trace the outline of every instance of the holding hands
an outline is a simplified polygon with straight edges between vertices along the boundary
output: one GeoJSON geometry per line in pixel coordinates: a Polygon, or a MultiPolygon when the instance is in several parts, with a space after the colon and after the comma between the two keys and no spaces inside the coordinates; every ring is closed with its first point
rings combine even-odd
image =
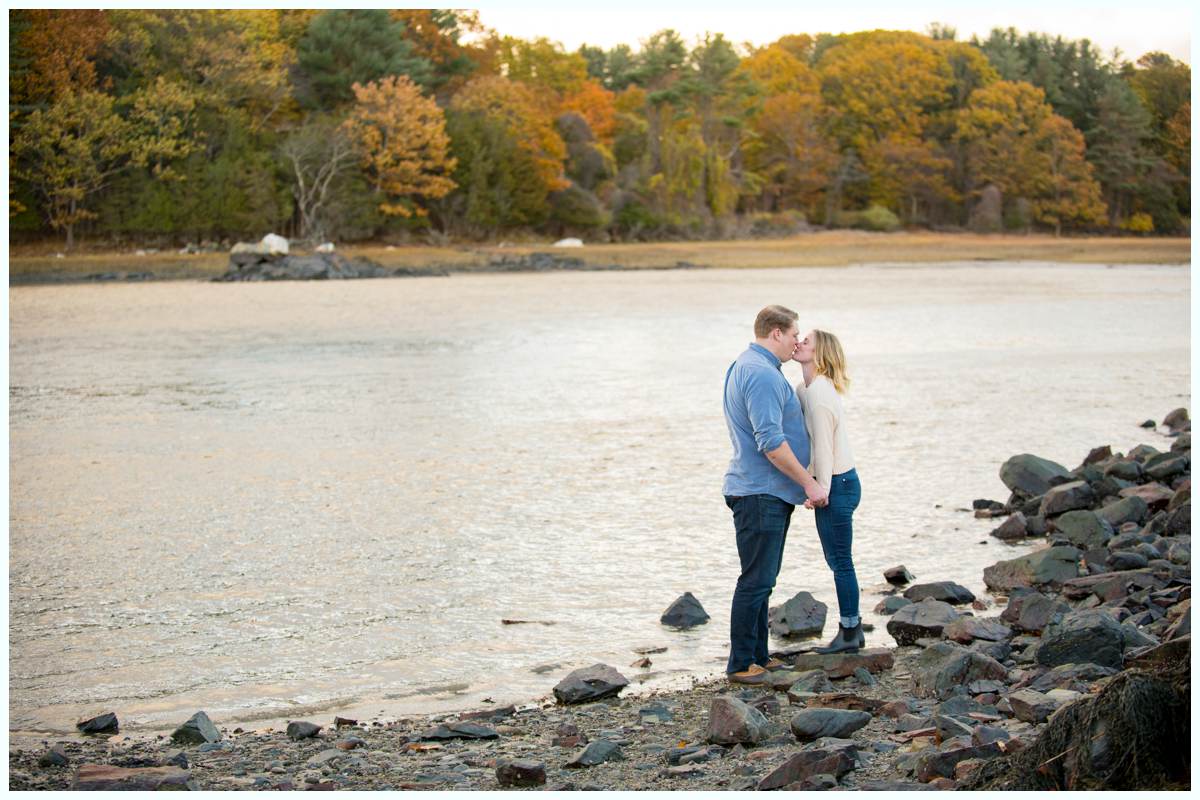
{"type": "Polygon", "coordinates": [[[823,507],[828,505],[828,490],[820,484],[814,481],[812,489],[806,488],[806,492],[807,498],[804,503],[804,507],[808,509],[813,509],[819,507],[823,507]]]}

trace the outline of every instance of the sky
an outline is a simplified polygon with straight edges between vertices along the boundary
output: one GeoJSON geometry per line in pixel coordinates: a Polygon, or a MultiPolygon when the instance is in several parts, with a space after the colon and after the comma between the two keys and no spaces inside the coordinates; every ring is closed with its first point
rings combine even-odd
{"type": "Polygon", "coordinates": [[[969,40],[973,33],[985,37],[993,27],[1013,27],[1022,33],[1040,32],[1072,39],[1089,39],[1107,56],[1117,47],[1125,60],[1134,60],[1144,53],[1158,49],[1189,64],[1194,16],[1189,3],[1172,0],[1152,0],[1144,4],[1070,0],[1002,0],[998,2],[929,2],[793,1],[712,2],[708,1],[651,3],[619,0],[576,6],[562,0],[555,2],[527,0],[520,2],[476,2],[482,23],[500,33],[525,38],[544,36],[573,51],[585,43],[609,48],[621,42],[637,48],[638,42],[659,30],[672,27],[690,43],[706,32],[721,33],[734,43],[766,44],[788,33],[842,33],[881,28],[924,32],[931,22],[941,22],[957,29],[959,40],[969,40]]]}

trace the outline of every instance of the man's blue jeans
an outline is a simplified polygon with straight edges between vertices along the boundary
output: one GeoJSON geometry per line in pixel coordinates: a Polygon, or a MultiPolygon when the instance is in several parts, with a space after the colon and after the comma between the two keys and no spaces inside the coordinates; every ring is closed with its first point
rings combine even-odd
{"type": "Polygon", "coordinates": [[[859,621],[859,608],[860,592],[851,552],[853,536],[852,516],[861,499],[861,485],[855,470],[851,469],[844,473],[832,476],[828,504],[815,509],[815,522],[826,562],[833,572],[841,622],[846,627],[851,627],[859,621]]]}
{"type": "Polygon", "coordinates": [[[764,665],[768,659],[768,602],[779,572],[787,533],[795,506],[771,495],[760,494],[741,497],[725,496],[726,503],[733,513],[741,572],[733,595],[730,625],[730,653],[726,673],[745,671],[751,664],[764,665]]]}

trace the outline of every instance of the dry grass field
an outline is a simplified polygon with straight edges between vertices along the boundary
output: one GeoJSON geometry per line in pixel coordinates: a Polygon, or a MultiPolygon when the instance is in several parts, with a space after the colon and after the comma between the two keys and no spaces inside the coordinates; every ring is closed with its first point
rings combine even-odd
{"type": "MultiPolygon", "coordinates": [[[[461,271],[484,270],[493,256],[549,252],[582,259],[587,264],[601,266],[615,265],[630,269],[671,267],[681,262],[708,268],[759,268],[932,262],[995,261],[1029,261],[1118,264],[1190,264],[1190,238],[1090,237],[1056,237],[1045,235],[985,235],[929,232],[871,233],[856,231],[826,231],[776,239],[696,242],[673,242],[587,245],[581,248],[553,248],[548,244],[433,246],[348,245],[338,251],[346,256],[367,256],[387,268],[450,268],[461,271]]],[[[9,283],[72,281],[103,273],[152,273],[155,279],[207,279],[224,273],[228,262],[226,253],[180,254],[173,252],[152,252],[141,255],[125,252],[83,250],[60,259],[46,248],[11,249],[9,259],[9,283]]]]}

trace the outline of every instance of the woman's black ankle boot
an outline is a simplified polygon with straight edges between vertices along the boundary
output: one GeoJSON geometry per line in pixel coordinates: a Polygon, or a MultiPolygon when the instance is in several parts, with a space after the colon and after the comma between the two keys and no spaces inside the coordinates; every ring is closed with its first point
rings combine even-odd
{"type": "Polygon", "coordinates": [[[824,647],[816,648],[814,652],[821,654],[827,654],[857,651],[865,646],[865,639],[862,629],[861,621],[852,628],[846,628],[839,623],[838,632],[830,644],[824,647]]]}

